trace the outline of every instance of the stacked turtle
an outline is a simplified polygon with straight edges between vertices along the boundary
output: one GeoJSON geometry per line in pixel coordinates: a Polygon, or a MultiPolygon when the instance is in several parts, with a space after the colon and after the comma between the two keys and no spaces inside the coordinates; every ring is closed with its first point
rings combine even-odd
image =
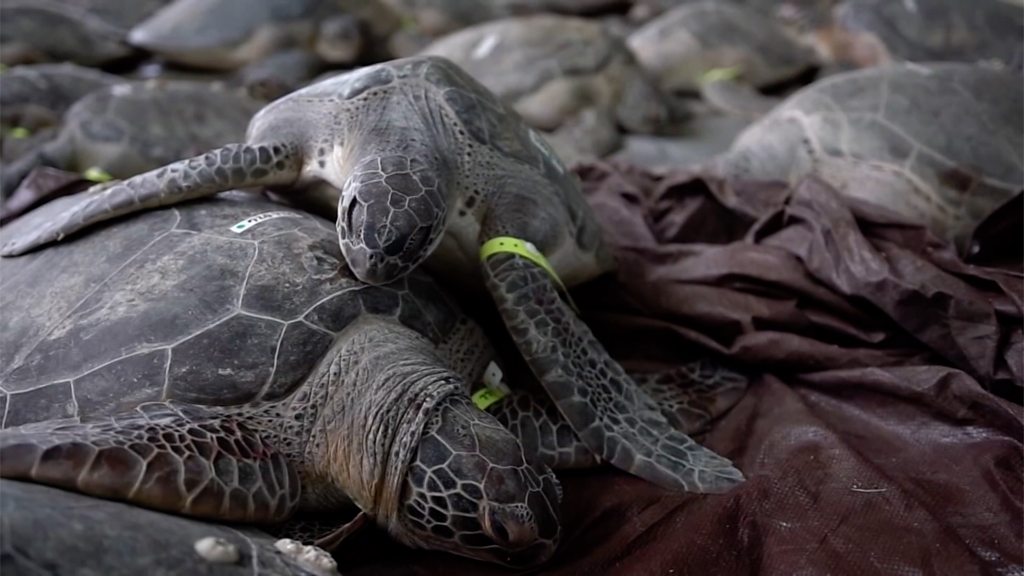
{"type": "Polygon", "coordinates": [[[742,393],[742,377],[705,363],[658,381],[624,373],[573,310],[566,290],[612,269],[612,259],[566,160],[630,154],[640,141],[674,166],[705,161],[728,179],[795,181],[816,174],[859,203],[874,202],[907,221],[922,223],[965,250],[973,223],[1024,188],[1019,36],[1024,8],[992,0],[970,14],[941,0],[900,3],[817,0],[723,2],[638,1],[627,22],[619,2],[544,0],[470,3],[442,0],[187,0],[140,2],[120,0],[2,0],[4,61],[71,60],[125,73],[143,58],[155,58],[130,74],[190,75],[191,81],[124,82],[124,76],[63,65],[19,66],[0,75],[4,127],[4,196],[36,165],[99,172],[119,179],[43,207],[3,231],[3,256],[20,255],[68,237],[65,243],[3,263],[2,305],[19,310],[4,337],[2,474],[206,520],[260,522],[330,548],[349,532],[338,511],[353,504],[403,542],[507,564],[529,565],[548,558],[558,541],[558,486],[549,469],[609,463],[667,488],[716,493],[741,482],[739,470],[689,437],[742,393]],[[481,295],[495,307],[514,348],[494,352],[488,337],[444,295],[453,290],[481,295]],[[519,361],[508,396],[482,409],[469,399],[475,382],[519,361]],[[261,190],[293,207],[247,197],[208,197],[241,188],[261,190]],[[250,95],[210,83],[246,85],[250,95]],[[965,63],[896,63],[926,59],[965,63]]]}
{"type": "Polygon", "coordinates": [[[503,19],[473,26],[448,35],[428,45],[420,54],[441,56],[454,62],[518,112],[531,127],[550,133],[546,137],[567,165],[583,159],[599,158],[618,148],[621,130],[640,133],[672,132],[686,116],[686,109],[665,97],[640,67],[625,43],[600,23],[582,18],[547,14],[503,19]]]}
{"type": "MultiPolygon", "coordinates": [[[[435,511],[436,484],[454,473],[446,466],[454,454],[482,482],[488,468],[463,460],[468,447],[496,450],[484,458],[518,475],[535,460],[574,466],[606,461],[666,487],[707,492],[725,491],[743,478],[728,461],[695,443],[662,413],[656,400],[612,360],[559,294],[556,278],[574,285],[607,269],[611,263],[594,220],[574,181],[543,142],[514,112],[454,64],[438,57],[417,57],[359,69],[305,88],[264,108],[251,122],[247,144],[237,144],[48,204],[5,230],[10,255],[111,217],[242,187],[269,186],[282,195],[301,187],[335,190],[339,216],[334,232],[321,223],[285,234],[289,212],[253,214],[210,205],[159,212],[162,219],[129,220],[105,232],[30,257],[77,261],[93,280],[56,281],[15,273],[27,285],[56,284],[49,320],[24,316],[25,334],[16,329],[6,388],[10,425],[32,420],[109,415],[139,405],[138,410],[100,423],[25,425],[0,435],[7,477],[22,477],[177,512],[229,520],[272,521],[285,519],[305,501],[321,508],[351,500],[405,542],[509,563],[538,561],[549,555],[558,529],[545,469],[532,480],[496,482],[509,491],[498,496],[467,488],[450,508],[435,511]],[[453,357],[479,372],[483,340],[475,329],[452,329],[454,313],[440,306],[412,269],[428,262],[491,292],[519,351],[554,403],[517,395],[502,419],[518,431],[530,429],[531,456],[524,458],[518,441],[469,405],[464,383],[475,380],[452,370],[453,357]],[[117,485],[92,464],[92,453],[136,471],[136,480],[189,466],[208,471],[170,487],[154,479],[117,485]],[[91,338],[102,350],[78,350],[56,362],[46,350],[67,350],[65,337],[111,329],[110,337],[91,338]],[[30,409],[38,395],[71,394],[80,404],[62,413],[30,409]],[[498,252],[479,262],[480,246],[512,237],[527,241],[528,255],[498,252]],[[215,457],[229,458],[240,469],[259,471],[259,481],[237,484],[239,476],[218,477],[215,457]],[[233,438],[247,448],[212,455],[187,434],[198,439],[233,438]],[[267,243],[255,245],[236,236],[266,219],[267,243]],[[469,536],[437,518],[469,513],[469,536]],[[161,456],[126,449],[145,436],[161,456]],[[90,295],[100,299],[77,316],[70,308],[90,295]],[[212,292],[192,311],[193,298],[197,285],[212,292]],[[535,263],[540,253],[548,255],[555,278],[535,263]],[[52,379],[39,373],[41,363],[59,369],[52,379]],[[89,386],[90,377],[115,387],[105,390],[89,386]],[[467,441],[467,429],[492,436],[467,441]],[[193,326],[169,321],[171,317],[193,319],[193,326]],[[125,319],[146,310],[154,317],[125,319]],[[254,345],[238,349],[237,338],[254,345]]],[[[29,261],[26,271],[59,268],[29,261]]],[[[25,294],[12,283],[4,294],[25,294]]],[[[46,407],[67,405],[50,397],[46,407]]]]}

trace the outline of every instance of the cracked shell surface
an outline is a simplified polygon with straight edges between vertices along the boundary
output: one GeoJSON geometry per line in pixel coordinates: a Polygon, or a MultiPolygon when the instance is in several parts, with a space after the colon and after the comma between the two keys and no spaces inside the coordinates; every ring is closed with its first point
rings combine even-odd
{"type": "MultiPolygon", "coordinates": [[[[23,259],[5,260],[0,290],[0,309],[21,311],[9,317],[0,340],[0,401],[5,427],[57,418],[85,418],[111,414],[150,400],[173,399],[203,405],[235,405],[284,397],[301,384],[333,342],[336,334],[365,312],[392,316],[436,341],[452,327],[458,314],[432,283],[418,273],[384,287],[369,287],[355,280],[344,263],[332,224],[325,220],[266,201],[225,195],[210,201],[140,214],[127,225],[123,222],[23,259]]],[[[62,207],[62,198],[4,228],[2,237],[62,207]]]]}

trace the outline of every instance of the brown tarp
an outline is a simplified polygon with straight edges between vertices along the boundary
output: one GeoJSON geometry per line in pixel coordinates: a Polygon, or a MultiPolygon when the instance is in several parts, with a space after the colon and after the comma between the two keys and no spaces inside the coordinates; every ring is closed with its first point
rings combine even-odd
{"type": "MultiPolygon", "coordinates": [[[[715,354],[752,373],[751,389],[738,405],[717,422],[702,442],[735,461],[749,480],[729,494],[709,496],[670,493],[610,468],[564,474],[563,543],[556,555],[538,574],[853,574],[1024,574],[1022,358],[1022,278],[1019,258],[1007,269],[965,265],[950,248],[918,228],[893,222],[882,210],[850,205],[822,183],[810,179],[792,191],[766,184],[723,183],[710,174],[681,173],[659,176],[626,166],[601,164],[577,169],[620,262],[618,272],[573,292],[587,320],[615,356],[632,369],[664,369],[699,354],[715,354]]],[[[509,571],[441,554],[408,551],[371,532],[358,535],[339,552],[344,574],[505,574],[509,571]]],[[[1021,240],[1020,210],[1010,216],[1011,239],[1021,240]]]]}

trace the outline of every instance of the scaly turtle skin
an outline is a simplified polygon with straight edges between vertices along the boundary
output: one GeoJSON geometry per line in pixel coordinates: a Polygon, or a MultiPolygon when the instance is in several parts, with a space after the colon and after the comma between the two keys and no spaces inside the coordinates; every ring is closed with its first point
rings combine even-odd
{"type": "Polygon", "coordinates": [[[260,102],[236,93],[200,82],[153,81],[119,84],[94,91],[74,104],[68,111],[56,138],[13,162],[3,173],[2,191],[9,194],[33,168],[40,165],[80,172],[97,167],[118,178],[126,178],[213,147],[240,140],[250,119],[259,110],[260,102]]]}
{"type": "Polygon", "coordinates": [[[952,61],[971,62],[994,61],[1006,66],[1021,68],[1024,47],[1024,8],[1001,0],[983,0],[976,2],[965,2],[958,0],[916,0],[912,2],[892,2],[884,0],[847,0],[835,8],[831,27],[823,28],[817,36],[819,46],[839,62],[863,67],[884,64],[900,60],[921,62],[952,61]]]}
{"type": "Polygon", "coordinates": [[[561,297],[556,283],[544,269],[521,255],[500,252],[481,263],[480,248],[493,238],[519,237],[544,256],[568,287],[598,276],[613,266],[596,220],[573,179],[543,141],[508,107],[452,62],[438,57],[414,57],[371,66],[324,80],[268,105],[251,121],[246,144],[232,145],[82,194],[56,216],[16,235],[0,251],[3,255],[17,255],[105,219],[240,187],[267,186],[280,195],[297,194],[296,189],[313,187],[338,199],[337,237],[348,264],[359,279],[375,285],[393,281],[426,261],[444,277],[489,292],[524,359],[584,443],[609,463],[666,487],[708,492],[726,490],[743,479],[730,462],[695,443],[660,414],[654,401],[630,379],[561,297]]]}
{"type": "Polygon", "coordinates": [[[18,66],[0,73],[0,119],[5,127],[21,127],[33,131],[58,124],[68,108],[85,96],[101,88],[125,82],[123,78],[97,70],[68,63],[18,66]]]}
{"type": "Polygon", "coordinates": [[[42,53],[57,61],[69,60],[83,65],[96,66],[133,55],[133,49],[124,42],[131,27],[165,4],[165,0],[5,0],[0,5],[0,19],[5,23],[0,30],[0,42],[6,51],[16,47],[42,53]]]}
{"type": "MultiPolygon", "coordinates": [[[[353,503],[403,543],[513,565],[530,565],[547,559],[558,539],[558,486],[547,466],[528,464],[517,439],[468,400],[466,379],[454,369],[479,372],[489,350],[436,285],[417,272],[380,288],[359,283],[344,264],[331,223],[317,217],[243,194],[155,211],[119,222],[95,235],[4,265],[0,306],[9,313],[0,341],[0,398],[6,430],[0,433],[0,476],[42,483],[174,513],[223,521],[266,524],[281,522],[304,510],[322,517],[353,503]]],[[[5,228],[3,234],[34,225],[66,200],[61,198],[5,228]]]]}
{"type": "MultiPolygon", "coordinates": [[[[590,146],[598,139],[589,137],[587,132],[600,133],[605,125],[614,134],[619,127],[631,132],[650,133],[665,131],[681,117],[673,115],[669,103],[646,76],[623,41],[597,22],[583,18],[551,15],[537,15],[504,19],[473,26],[448,35],[427,46],[420,54],[441,56],[454,62],[518,112],[529,125],[546,132],[586,122],[579,117],[587,110],[594,110],[594,118],[600,125],[589,131],[573,134],[577,145],[590,146]]],[[[615,149],[617,142],[604,139],[606,145],[588,151],[593,156],[602,156],[615,149]]]]}
{"type": "Polygon", "coordinates": [[[718,68],[735,70],[746,84],[757,88],[791,79],[815,66],[814,54],[773,24],[771,20],[751,9],[720,2],[700,2],[676,7],[645,24],[630,35],[627,42],[642,66],[659,81],[662,88],[671,91],[695,92],[700,89],[700,81],[706,72],[718,68]]]}
{"type": "Polygon", "coordinates": [[[377,2],[361,0],[176,0],[168,6],[132,29],[128,39],[131,44],[154,53],[169,61],[205,69],[232,70],[263,59],[280,50],[296,47],[313,51],[326,62],[334,64],[352,64],[361,53],[364,43],[360,22],[364,23],[370,36],[365,44],[371,47],[382,42],[398,25],[397,17],[377,2]]]}
{"type": "Polygon", "coordinates": [[[928,225],[937,235],[956,242],[962,249],[973,227],[993,209],[1024,189],[1024,139],[1019,129],[1023,121],[1024,97],[1019,74],[977,66],[951,63],[930,65],[894,65],[835,75],[804,88],[739,136],[722,161],[722,168],[730,178],[795,182],[812,173],[828,181],[843,193],[891,209],[908,220],[928,225]]]}

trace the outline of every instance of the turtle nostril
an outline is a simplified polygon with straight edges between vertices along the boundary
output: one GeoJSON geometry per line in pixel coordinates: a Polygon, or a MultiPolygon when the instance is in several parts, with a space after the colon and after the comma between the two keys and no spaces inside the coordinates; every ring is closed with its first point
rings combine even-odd
{"type": "Polygon", "coordinates": [[[537,538],[536,532],[530,524],[500,509],[485,512],[484,531],[493,541],[506,548],[513,549],[519,549],[533,544],[537,538]]]}

